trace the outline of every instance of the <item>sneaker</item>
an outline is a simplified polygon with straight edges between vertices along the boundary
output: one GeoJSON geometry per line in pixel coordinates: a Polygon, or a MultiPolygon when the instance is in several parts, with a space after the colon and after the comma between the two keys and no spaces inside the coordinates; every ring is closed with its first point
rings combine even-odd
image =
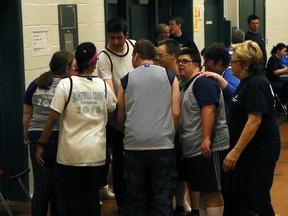
{"type": "Polygon", "coordinates": [[[186,213],[190,213],[191,212],[191,208],[188,202],[187,203],[187,199],[184,204],[184,210],[186,213]]]}
{"type": "Polygon", "coordinates": [[[105,186],[101,188],[100,189],[99,191],[100,199],[107,200],[111,200],[115,199],[115,195],[112,191],[108,186],[107,184],[106,186],[105,186]]]}

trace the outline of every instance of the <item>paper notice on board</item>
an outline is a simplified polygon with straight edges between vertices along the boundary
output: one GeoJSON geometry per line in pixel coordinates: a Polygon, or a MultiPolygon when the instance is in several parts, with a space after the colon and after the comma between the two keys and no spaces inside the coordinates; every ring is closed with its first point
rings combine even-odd
{"type": "Polygon", "coordinates": [[[37,29],[32,29],[32,40],[33,56],[37,56],[48,55],[51,53],[51,37],[50,30],[46,28],[35,28],[37,29]]]}

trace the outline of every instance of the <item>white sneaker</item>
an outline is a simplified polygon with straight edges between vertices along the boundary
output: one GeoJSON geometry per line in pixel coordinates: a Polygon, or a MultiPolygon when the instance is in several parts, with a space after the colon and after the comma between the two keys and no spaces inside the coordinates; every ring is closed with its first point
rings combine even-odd
{"type": "Polygon", "coordinates": [[[190,213],[191,212],[191,208],[188,202],[187,203],[187,199],[184,204],[184,208],[185,212],[190,213]]]}
{"type": "Polygon", "coordinates": [[[108,185],[105,186],[100,188],[99,192],[100,198],[100,199],[107,200],[111,200],[115,199],[115,195],[112,191],[108,186],[108,185]]]}

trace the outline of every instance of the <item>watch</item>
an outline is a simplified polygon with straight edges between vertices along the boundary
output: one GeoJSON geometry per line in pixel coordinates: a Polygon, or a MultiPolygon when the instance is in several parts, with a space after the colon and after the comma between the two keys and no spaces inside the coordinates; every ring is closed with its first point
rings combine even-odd
{"type": "Polygon", "coordinates": [[[41,143],[38,139],[37,142],[38,145],[43,147],[45,143],[41,143]]]}

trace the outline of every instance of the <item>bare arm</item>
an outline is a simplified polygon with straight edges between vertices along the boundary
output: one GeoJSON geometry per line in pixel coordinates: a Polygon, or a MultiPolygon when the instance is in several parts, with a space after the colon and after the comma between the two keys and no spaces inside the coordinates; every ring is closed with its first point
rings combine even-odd
{"type": "Polygon", "coordinates": [[[124,128],[125,118],[126,120],[125,109],[125,101],[124,90],[122,86],[122,85],[121,83],[118,89],[118,94],[117,111],[117,118],[119,125],[120,123],[121,128],[124,128]]]}
{"type": "Polygon", "coordinates": [[[214,126],[215,116],[216,105],[212,104],[211,105],[207,105],[202,107],[201,113],[202,121],[202,136],[201,151],[204,157],[209,157],[211,154],[211,147],[210,149],[211,143],[211,135],[213,131],[214,126]]]}
{"type": "Polygon", "coordinates": [[[262,120],[262,113],[252,113],[248,114],[248,119],[240,136],[235,146],[227,155],[224,161],[223,162],[223,167],[224,171],[229,171],[230,169],[234,169],[235,166],[242,152],[243,151],[254,136],[257,131],[262,120]]]}
{"type": "Polygon", "coordinates": [[[180,113],[180,98],[179,83],[177,78],[175,76],[175,78],[172,85],[171,98],[171,107],[173,120],[174,124],[174,128],[177,129],[179,125],[180,113]]]}
{"type": "Polygon", "coordinates": [[[25,144],[29,144],[28,133],[29,124],[32,117],[33,110],[33,106],[27,105],[28,104],[23,104],[23,121],[24,137],[24,142],[25,144]]]}
{"type": "Polygon", "coordinates": [[[275,70],[273,71],[276,76],[282,75],[286,73],[288,73],[288,67],[283,67],[285,68],[275,70]]]}
{"type": "MultiPolygon", "coordinates": [[[[111,79],[105,79],[106,82],[109,86],[115,95],[115,91],[113,83],[111,79]]],[[[116,94],[116,96],[117,96],[117,95],[116,94]]]]}
{"type": "MultiPolygon", "coordinates": [[[[40,138],[39,141],[41,143],[46,143],[52,132],[54,127],[60,116],[60,113],[56,112],[57,111],[52,110],[46,121],[45,125],[40,138]]],[[[44,164],[44,159],[43,161],[42,157],[44,150],[43,146],[38,145],[36,153],[36,159],[39,164],[42,165],[44,164]]]]}
{"type": "Polygon", "coordinates": [[[227,87],[228,83],[222,76],[214,72],[211,72],[208,71],[201,73],[202,74],[198,77],[202,76],[209,77],[215,79],[218,83],[221,89],[223,89],[227,87]]]}

